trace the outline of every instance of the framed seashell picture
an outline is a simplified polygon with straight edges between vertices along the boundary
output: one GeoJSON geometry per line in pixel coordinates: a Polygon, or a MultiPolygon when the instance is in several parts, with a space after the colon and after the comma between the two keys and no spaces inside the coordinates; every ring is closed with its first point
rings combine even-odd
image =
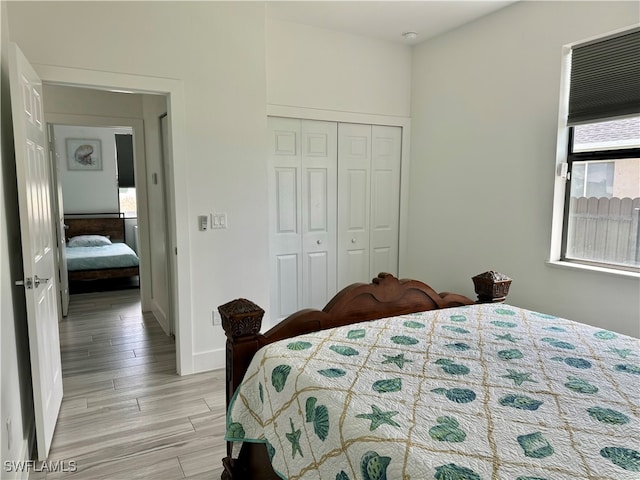
{"type": "Polygon", "coordinates": [[[98,139],[80,139],[66,138],[67,162],[68,170],[77,170],[98,171],[103,169],[101,150],[101,141],[98,139]]]}

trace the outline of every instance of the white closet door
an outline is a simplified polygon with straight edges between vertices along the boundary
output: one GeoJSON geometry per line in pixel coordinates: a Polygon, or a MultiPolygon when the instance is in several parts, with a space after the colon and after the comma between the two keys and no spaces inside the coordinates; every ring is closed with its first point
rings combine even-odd
{"type": "Polygon", "coordinates": [[[371,192],[370,188],[371,170],[371,145],[372,129],[370,125],[351,124],[339,123],[338,128],[338,272],[338,290],[352,283],[370,281],[370,208],[371,192]]]}
{"type": "Polygon", "coordinates": [[[302,308],[322,308],[336,292],[336,222],[337,200],[337,123],[270,117],[268,121],[270,141],[269,146],[269,182],[271,301],[272,319],[277,321],[302,308]]]}
{"type": "Polygon", "coordinates": [[[333,122],[311,121],[305,120],[301,122],[302,140],[302,205],[302,292],[304,308],[323,308],[336,292],[336,222],[337,200],[337,124],[333,122]]]}
{"type": "Polygon", "coordinates": [[[270,117],[268,121],[269,147],[269,203],[271,298],[271,315],[273,320],[279,320],[298,310],[302,304],[302,212],[300,203],[301,199],[301,120],[270,117]]]}
{"type": "Polygon", "coordinates": [[[370,262],[369,279],[374,277],[382,271],[398,275],[399,212],[400,206],[400,175],[401,143],[402,131],[400,127],[377,126],[373,125],[372,130],[371,202],[370,253],[370,262]]]}

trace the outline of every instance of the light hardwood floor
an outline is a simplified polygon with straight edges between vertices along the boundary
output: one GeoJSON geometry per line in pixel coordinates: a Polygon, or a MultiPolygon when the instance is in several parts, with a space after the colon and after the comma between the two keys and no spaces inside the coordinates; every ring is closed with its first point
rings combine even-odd
{"type": "Polygon", "coordinates": [[[31,480],[132,479],[150,478],[163,480],[182,479],[219,479],[222,472],[221,460],[225,453],[224,435],[225,421],[224,392],[224,370],[180,377],[175,372],[175,344],[171,337],[166,336],[151,314],[141,314],[138,289],[72,295],[68,317],[60,324],[60,338],[63,370],[64,396],[48,462],[63,461],[66,468],[74,461],[78,469],[74,472],[31,472],[31,480]]]}

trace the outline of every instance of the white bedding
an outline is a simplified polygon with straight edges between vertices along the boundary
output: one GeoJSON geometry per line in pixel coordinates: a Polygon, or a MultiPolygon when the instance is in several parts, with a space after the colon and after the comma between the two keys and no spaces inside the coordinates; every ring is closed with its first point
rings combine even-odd
{"type": "Polygon", "coordinates": [[[134,267],[139,265],[139,259],[135,252],[125,243],[114,243],[109,245],[85,247],[66,247],[67,267],[69,271],[91,270],[117,268],[134,267]]]}
{"type": "Polygon", "coordinates": [[[563,319],[506,305],[487,304],[426,312],[335,328],[278,342],[261,349],[255,356],[228,410],[227,440],[266,443],[275,471],[285,479],[374,480],[464,480],[497,479],[513,480],[640,479],[640,349],[639,340],[563,319]]]}

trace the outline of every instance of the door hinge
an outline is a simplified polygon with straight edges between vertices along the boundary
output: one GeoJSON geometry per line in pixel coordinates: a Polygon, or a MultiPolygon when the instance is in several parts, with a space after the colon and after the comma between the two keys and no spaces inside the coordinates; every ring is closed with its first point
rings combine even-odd
{"type": "Polygon", "coordinates": [[[27,277],[24,281],[22,280],[15,281],[15,285],[18,286],[24,286],[28,289],[32,289],[33,287],[33,281],[31,277],[27,277]]]}

